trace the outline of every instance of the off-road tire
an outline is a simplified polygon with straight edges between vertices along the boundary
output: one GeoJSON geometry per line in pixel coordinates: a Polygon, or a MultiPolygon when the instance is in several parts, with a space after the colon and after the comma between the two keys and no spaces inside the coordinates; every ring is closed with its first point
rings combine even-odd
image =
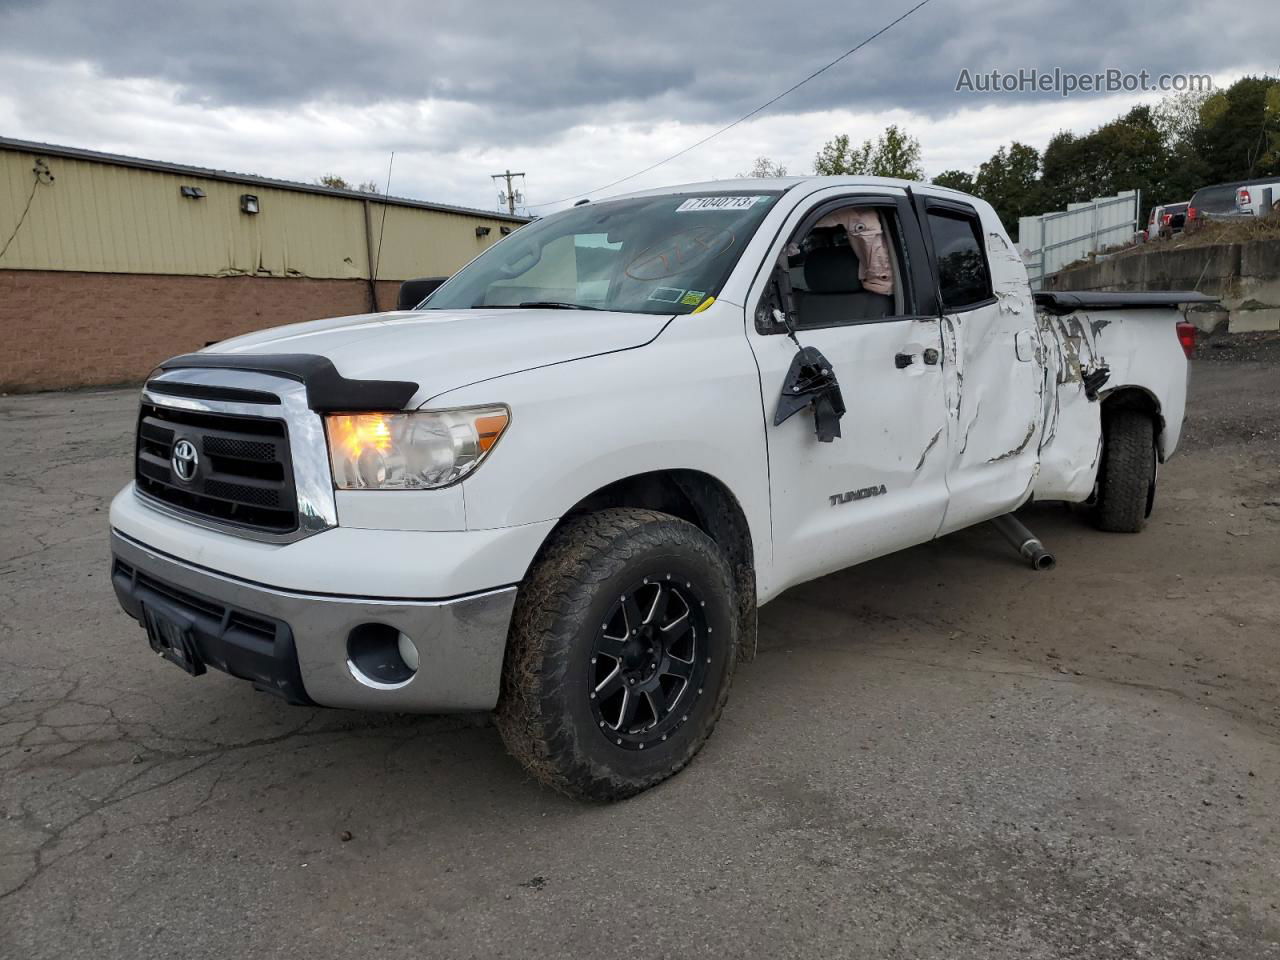
{"type": "Polygon", "coordinates": [[[1154,491],[1156,464],[1153,421],[1147,413],[1137,410],[1121,409],[1109,415],[1104,424],[1104,447],[1099,474],[1097,500],[1094,512],[1095,523],[1102,531],[1135,533],[1141,531],[1151,510],[1154,491]]]}
{"type": "Polygon", "coordinates": [[[641,509],[609,509],[567,520],[550,538],[519,591],[513,613],[495,722],[508,750],[536,779],[573,798],[611,802],[637,794],[682,770],[711,734],[727,699],[737,651],[732,580],[729,564],[714,542],[695,526],[671,515],[641,509]],[[630,750],[617,746],[591,711],[588,667],[602,619],[624,590],[641,578],[677,576],[697,589],[707,628],[704,689],[689,706],[687,719],[660,743],[630,750]]]}

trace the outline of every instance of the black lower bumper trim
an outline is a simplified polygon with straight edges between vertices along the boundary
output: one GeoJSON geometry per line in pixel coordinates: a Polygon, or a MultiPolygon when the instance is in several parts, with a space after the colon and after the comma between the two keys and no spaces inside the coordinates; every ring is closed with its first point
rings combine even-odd
{"type": "Polygon", "coordinates": [[[315,706],[303,687],[292,629],[284,621],[227,605],[223,602],[166,582],[136,568],[118,557],[112,557],[112,583],[122,609],[143,624],[145,607],[177,621],[191,624],[192,643],[202,662],[233,676],[253,682],[256,688],[282,697],[291,704],[315,706]]]}

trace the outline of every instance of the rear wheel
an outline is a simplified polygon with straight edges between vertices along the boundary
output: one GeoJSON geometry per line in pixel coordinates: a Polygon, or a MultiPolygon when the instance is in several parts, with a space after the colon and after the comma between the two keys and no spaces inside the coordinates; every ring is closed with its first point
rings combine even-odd
{"type": "Polygon", "coordinates": [[[1147,413],[1137,410],[1121,409],[1109,415],[1105,421],[1103,454],[1099,474],[1095,521],[1100,530],[1113,532],[1140,532],[1150,514],[1154,501],[1157,461],[1153,420],[1147,413]]]}
{"type": "Polygon", "coordinates": [[[730,568],[714,542],[693,525],[668,515],[645,510],[610,509],[571,520],[558,529],[520,591],[513,617],[496,723],[509,751],[539,780],[566,794],[582,799],[618,800],[639,792],[678,772],[696,754],[711,733],[726,700],[736,649],[730,568]]]}

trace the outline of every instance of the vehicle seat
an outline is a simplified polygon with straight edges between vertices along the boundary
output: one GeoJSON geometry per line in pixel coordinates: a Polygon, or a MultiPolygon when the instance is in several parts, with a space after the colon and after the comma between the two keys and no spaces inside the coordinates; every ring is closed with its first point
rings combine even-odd
{"type": "Polygon", "coordinates": [[[825,326],[853,320],[876,319],[893,315],[895,297],[866,291],[859,279],[859,262],[851,246],[821,247],[809,253],[803,265],[803,276],[807,290],[797,289],[795,295],[801,326],[825,326]]]}

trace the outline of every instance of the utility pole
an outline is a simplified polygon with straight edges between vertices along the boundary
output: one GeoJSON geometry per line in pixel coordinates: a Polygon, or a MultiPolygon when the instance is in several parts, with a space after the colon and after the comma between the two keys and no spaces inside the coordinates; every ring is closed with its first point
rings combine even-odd
{"type": "Polygon", "coordinates": [[[503,173],[490,176],[492,180],[506,179],[506,192],[499,192],[499,203],[505,203],[511,215],[516,215],[516,205],[524,199],[522,192],[514,189],[512,181],[516,177],[522,178],[526,175],[522,172],[513,172],[508,169],[503,173]]]}

